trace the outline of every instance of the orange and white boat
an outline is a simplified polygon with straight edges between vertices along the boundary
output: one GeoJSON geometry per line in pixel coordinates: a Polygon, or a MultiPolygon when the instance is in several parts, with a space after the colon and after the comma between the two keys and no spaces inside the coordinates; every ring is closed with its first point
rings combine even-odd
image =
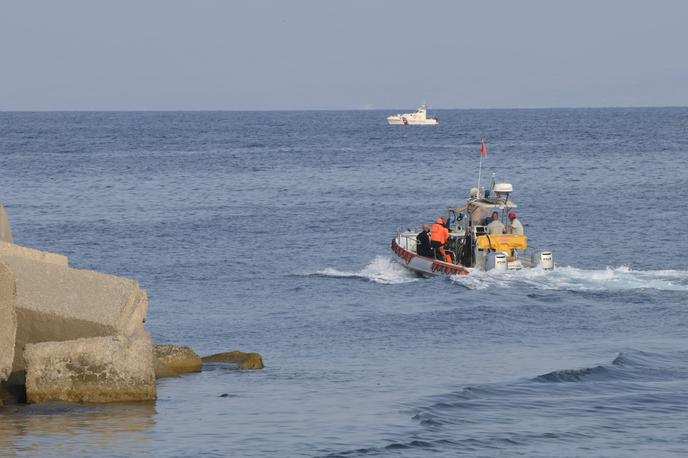
{"type": "Polygon", "coordinates": [[[427,104],[422,104],[415,113],[410,113],[393,115],[388,117],[387,120],[390,125],[436,125],[440,123],[437,117],[427,117],[427,104]]]}
{"type": "Polygon", "coordinates": [[[510,183],[494,183],[494,177],[490,190],[471,188],[467,202],[463,207],[449,209],[445,218],[449,237],[444,251],[451,257],[451,262],[419,255],[417,237],[421,230],[408,230],[398,232],[392,242],[391,247],[395,260],[405,267],[421,275],[427,276],[438,275],[466,275],[475,269],[486,271],[504,272],[539,266],[543,269],[550,270],[554,268],[553,255],[551,251],[529,251],[527,236],[510,233],[507,216],[517,206],[510,198],[513,188],[510,183]],[[494,212],[498,213],[505,229],[504,233],[490,233],[487,222],[494,212]]]}

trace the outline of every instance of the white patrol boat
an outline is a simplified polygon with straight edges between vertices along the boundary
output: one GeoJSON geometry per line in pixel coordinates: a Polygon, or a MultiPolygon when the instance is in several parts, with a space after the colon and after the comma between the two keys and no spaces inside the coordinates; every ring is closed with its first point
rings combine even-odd
{"type": "Polygon", "coordinates": [[[387,120],[390,125],[436,125],[439,123],[438,118],[434,117],[427,118],[427,108],[426,104],[422,104],[415,113],[399,114],[387,117],[387,120]]]}
{"type": "Polygon", "coordinates": [[[491,270],[502,272],[540,266],[544,269],[551,271],[554,267],[552,251],[528,251],[527,236],[510,233],[511,226],[507,224],[507,214],[518,206],[509,198],[513,189],[510,183],[493,183],[490,190],[471,188],[465,207],[449,209],[445,225],[449,233],[444,252],[452,258],[450,263],[445,258],[439,259],[432,257],[432,252],[418,252],[420,247],[417,238],[421,230],[398,231],[391,245],[395,260],[405,267],[423,276],[440,275],[466,275],[475,269],[486,271],[491,270]],[[498,213],[505,233],[491,234],[488,228],[488,223],[494,211],[498,213]]]}

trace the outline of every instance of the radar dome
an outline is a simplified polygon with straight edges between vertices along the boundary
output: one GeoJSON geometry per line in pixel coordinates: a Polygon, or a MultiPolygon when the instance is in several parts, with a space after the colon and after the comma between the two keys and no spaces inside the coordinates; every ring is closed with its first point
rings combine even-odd
{"type": "Polygon", "coordinates": [[[513,190],[512,184],[508,183],[496,183],[493,188],[494,193],[511,193],[513,190]]]}

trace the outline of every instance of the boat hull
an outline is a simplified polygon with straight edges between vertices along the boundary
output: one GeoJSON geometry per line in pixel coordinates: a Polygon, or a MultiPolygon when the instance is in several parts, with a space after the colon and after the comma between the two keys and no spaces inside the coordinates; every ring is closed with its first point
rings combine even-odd
{"type": "Polygon", "coordinates": [[[391,116],[387,118],[388,124],[393,125],[437,125],[438,123],[437,119],[432,118],[428,118],[423,120],[413,119],[409,117],[407,118],[395,116],[391,116]]]}
{"type": "Polygon", "coordinates": [[[400,246],[394,238],[391,245],[391,248],[394,255],[394,259],[404,267],[420,275],[427,276],[438,276],[443,275],[447,276],[460,275],[468,275],[470,270],[462,266],[452,264],[433,259],[420,256],[400,246]]]}

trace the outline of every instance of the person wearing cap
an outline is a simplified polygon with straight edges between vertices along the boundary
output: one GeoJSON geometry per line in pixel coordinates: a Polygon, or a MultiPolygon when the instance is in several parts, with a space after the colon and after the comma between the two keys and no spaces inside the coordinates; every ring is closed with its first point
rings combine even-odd
{"type": "Polygon", "coordinates": [[[492,213],[491,222],[487,226],[487,235],[503,234],[505,228],[499,218],[499,212],[495,211],[492,213]]]}
{"type": "Polygon", "coordinates": [[[524,235],[524,229],[522,223],[518,220],[516,212],[512,210],[508,213],[508,217],[510,221],[510,225],[508,227],[508,232],[513,235],[524,235]]]}

